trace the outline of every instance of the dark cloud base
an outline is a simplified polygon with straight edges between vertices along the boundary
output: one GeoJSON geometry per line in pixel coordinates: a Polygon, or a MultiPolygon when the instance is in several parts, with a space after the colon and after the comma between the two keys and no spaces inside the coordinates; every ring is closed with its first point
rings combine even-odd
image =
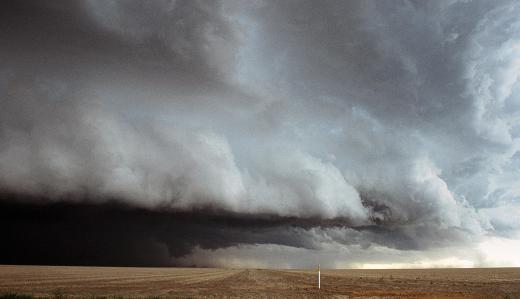
{"type": "Polygon", "coordinates": [[[343,219],[330,220],[289,218],[270,215],[245,215],[219,211],[209,208],[192,211],[177,211],[169,209],[150,210],[132,207],[113,201],[95,204],[92,200],[76,202],[63,201],[50,203],[47,199],[38,200],[32,197],[9,194],[2,194],[0,201],[0,234],[4,245],[0,247],[0,264],[32,264],[122,266],[176,266],[175,258],[190,253],[196,246],[207,249],[221,248],[241,244],[264,244],[268,243],[307,248],[315,246],[295,230],[305,231],[313,227],[332,227],[348,225],[343,219]]]}

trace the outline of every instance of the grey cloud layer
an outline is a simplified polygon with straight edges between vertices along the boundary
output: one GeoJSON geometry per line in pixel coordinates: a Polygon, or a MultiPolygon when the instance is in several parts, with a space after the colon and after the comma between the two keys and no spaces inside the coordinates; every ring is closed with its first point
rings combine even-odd
{"type": "Polygon", "coordinates": [[[6,62],[0,71],[0,137],[0,186],[6,190],[66,200],[89,198],[100,201],[115,197],[138,207],[188,209],[210,206],[243,214],[269,213],[284,216],[334,218],[347,218],[350,224],[370,228],[354,235],[346,229],[330,233],[321,242],[333,239],[339,243],[380,244],[401,249],[427,249],[480,237],[486,234],[507,234],[520,228],[507,210],[518,210],[518,110],[520,54],[518,3],[511,1],[350,2],[338,1],[237,1],[91,1],[45,5],[20,2],[10,10],[38,15],[33,26],[21,26],[13,15],[7,20],[18,26],[3,27],[2,37],[11,41],[0,53],[6,62]],[[38,48],[34,36],[49,35],[38,48]],[[49,21],[44,14],[60,17],[49,21]]]}

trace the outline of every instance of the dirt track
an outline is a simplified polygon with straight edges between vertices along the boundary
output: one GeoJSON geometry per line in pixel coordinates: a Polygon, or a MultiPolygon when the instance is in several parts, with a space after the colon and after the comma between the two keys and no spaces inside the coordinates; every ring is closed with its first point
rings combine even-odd
{"type": "Polygon", "coordinates": [[[211,269],[183,268],[120,268],[96,267],[0,266],[0,294],[10,293],[29,294],[36,296],[54,296],[59,295],[88,297],[101,296],[148,297],[152,296],[167,297],[198,297],[285,298],[290,297],[305,298],[353,298],[360,297],[383,298],[520,298],[520,268],[482,269],[439,269],[415,270],[322,270],[322,290],[316,289],[316,272],[307,270],[211,269]]]}

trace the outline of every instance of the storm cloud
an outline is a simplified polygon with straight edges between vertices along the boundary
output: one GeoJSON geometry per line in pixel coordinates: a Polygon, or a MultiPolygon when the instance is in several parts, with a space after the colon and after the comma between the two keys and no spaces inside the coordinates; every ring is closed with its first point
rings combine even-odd
{"type": "Polygon", "coordinates": [[[316,259],[326,258],[330,266],[358,266],[364,263],[404,263],[408,252],[420,259],[454,260],[449,252],[471,250],[471,265],[487,265],[478,248],[492,238],[515,242],[519,237],[519,144],[520,4],[513,1],[180,1],[22,1],[3,1],[0,10],[0,181],[4,218],[2,228],[15,245],[22,234],[40,245],[43,236],[57,244],[69,244],[77,255],[61,259],[47,248],[29,248],[30,241],[4,257],[2,262],[148,265],[222,265],[232,257],[237,265],[269,265],[286,251],[294,254],[287,267],[309,266],[301,257],[311,251],[316,259]],[[89,231],[89,244],[79,236],[89,231]],[[42,222],[33,219],[42,212],[42,222]],[[100,216],[95,224],[90,215],[100,216]],[[51,221],[56,216],[64,222],[51,221]]]}

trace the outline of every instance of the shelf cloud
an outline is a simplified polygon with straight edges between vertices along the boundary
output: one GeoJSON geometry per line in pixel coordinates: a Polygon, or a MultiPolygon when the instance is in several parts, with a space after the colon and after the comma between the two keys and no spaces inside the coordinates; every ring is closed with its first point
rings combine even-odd
{"type": "MultiPolygon", "coordinates": [[[[122,265],[274,266],[286,254],[287,267],[309,266],[306,254],[330,267],[361,267],[365,264],[434,265],[498,265],[482,251],[490,244],[515,244],[520,237],[519,202],[520,71],[520,4],[514,1],[282,1],[59,1],[49,3],[20,0],[0,3],[0,127],[0,151],[1,229],[14,247],[0,256],[1,263],[117,264],[122,265]]],[[[514,258],[504,265],[516,265],[514,258]]]]}

